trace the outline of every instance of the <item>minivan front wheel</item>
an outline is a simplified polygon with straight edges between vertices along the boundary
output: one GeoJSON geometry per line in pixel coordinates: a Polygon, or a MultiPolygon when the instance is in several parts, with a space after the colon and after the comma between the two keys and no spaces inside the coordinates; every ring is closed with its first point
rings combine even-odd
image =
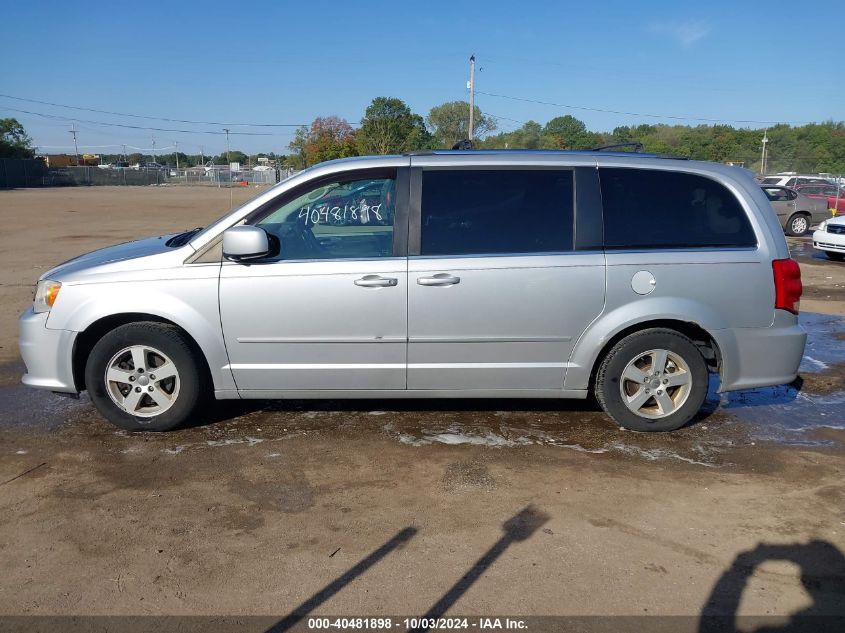
{"type": "Polygon", "coordinates": [[[790,217],[787,223],[786,231],[788,235],[797,237],[806,234],[810,227],[810,221],[807,215],[800,213],[796,213],[790,217]]]}
{"type": "Polygon", "coordinates": [[[708,382],[708,370],[700,351],[689,338],[673,330],[657,328],[634,333],[620,340],[610,351],[602,362],[596,376],[595,390],[598,402],[613,419],[625,428],[637,431],[671,431],[681,427],[691,420],[701,407],[707,394],[708,382]]]}
{"type": "Polygon", "coordinates": [[[123,325],[106,334],[93,348],[87,361],[85,373],[86,385],[92,400],[101,414],[118,427],[133,431],[167,431],[182,425],[199,407],[204,391],[204,374],[186,337],[179,329],[171,325],[152,322],[143,322],[123,325]]]}

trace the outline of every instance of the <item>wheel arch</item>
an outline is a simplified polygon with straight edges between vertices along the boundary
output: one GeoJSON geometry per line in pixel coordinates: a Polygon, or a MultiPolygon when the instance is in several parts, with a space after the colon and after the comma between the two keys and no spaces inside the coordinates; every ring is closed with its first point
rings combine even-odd
{"type": "Polygon", "coordinates": [[[695,342],[704,356],[710,370],[720,372],[722,367],[723,352],[711,333],[728,327],[725,317],[712,306],[701,302],[679,297],[657,297],[621,304],[598,318],[581,334],[573,348],[564,380],[564,387],[568,389],[585,390],[593,388],[597,369],[608,352],[618,341],[634,332],[651,328],[666,328],[680,332],[695,342]],[[691,319],[689,315],[697,315],[697,319],[691,319]]]}
{"type": "Polygon", "coordinates": [[[716,373],[720,372],[722,360],[721,351],[717,343],[710,333],[698,324],[694,322],[668,318],[664,318],[638,322],[630,325],[617,332],[607,340],[601,348],[590,370],[589,389],[593,390],[598,369],[606,356],[619,341],[632,334],[643,330],[660,328],[672,330],[681,333],[692,341],[702,354],[709,371],[716,373]]]}
{"type": "Polygon", "coordinates": [[[213,380],[213,375],[209,361],[205,353],[192,334],[179,324],[161,316],[149,313],[137,312],[125,312],[102,317],[94,321],[76,336],[74,343],[72,355],[72,372],[75,388],[79,391],[85,390],[85,367],[91,352],[98,341],[109,332],[121,326],[141,322],[152,322],[170,325],[177,328],[185,337],[196,356],[200,361],[210,385],[213,380]]]}

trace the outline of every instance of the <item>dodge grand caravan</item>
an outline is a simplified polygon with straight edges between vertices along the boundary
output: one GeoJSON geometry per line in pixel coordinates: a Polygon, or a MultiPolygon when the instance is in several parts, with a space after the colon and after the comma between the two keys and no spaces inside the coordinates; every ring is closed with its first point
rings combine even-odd
{"type": "Polygon", "coordinates": [[[424,154],[357,158],[323,163],[293,176],[202,230],[140,240],[89,253],[49,270],[38,282],[33,305],[20,319],[20,349],[27,368],[24,384],[71,395],[87,389],[98,410],[119,428],[166,431],[187,421],[210,394],[218,399],[476,397],[586,398],[591,392],[615,422],[638,431],[673,430],[691,421],[706,397],[710,374],[716,374],[721,392],[787,383],[795,379],[807,336],[798,324],[801,277],[766,195],[746,171],[727,166],[628,153],[511,151],[437,151],[424,154]]]}

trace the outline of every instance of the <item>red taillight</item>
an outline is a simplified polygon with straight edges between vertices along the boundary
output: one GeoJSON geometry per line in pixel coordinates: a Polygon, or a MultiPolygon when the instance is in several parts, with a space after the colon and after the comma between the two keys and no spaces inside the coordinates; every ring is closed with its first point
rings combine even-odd
{"type": "Polygon", "coordinates": [[[798,263],[792,259],[779,259],[772,262],[775,290],[775,308],[785,310],[798,315],[800,299],[802,294],[802,287],[800,269],[798,263]]]}

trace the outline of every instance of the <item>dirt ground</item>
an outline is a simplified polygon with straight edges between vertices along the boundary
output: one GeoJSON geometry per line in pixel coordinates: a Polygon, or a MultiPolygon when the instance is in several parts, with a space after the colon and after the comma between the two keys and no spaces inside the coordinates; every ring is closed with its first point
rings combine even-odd
{"type": "MultiPolygon", "coordinates": [[[[156,435],[119,432],[98,416],[86,398],[71,400],[21,387],[16,318],[31,300],[33,283],[44,270],[77,254],[124,240],[206,224],[230,208],[228,190],[171,187],[99,188],[0,191],[0,537],[0,614],[11,615],[367,615],[563,615],[690,616],[673,622],[673,630],[696,630],[699,615],[768,616],[775,631],[797,613],[845,617],[845,421],[842,377],[845,364],[845,266],[814,255],[805,238],[789,240],[805,281],[802,322],[811,334],[800,381],[794,385],[721,396],[711,391],[706,410],[694,424],[673,434],[645,435],[618,430],[591,402],[471,401],[223,403],[191,429],[156,435]]],[[[252,189],[235,189],[235,203],[258,193],[252,189]]]]}

